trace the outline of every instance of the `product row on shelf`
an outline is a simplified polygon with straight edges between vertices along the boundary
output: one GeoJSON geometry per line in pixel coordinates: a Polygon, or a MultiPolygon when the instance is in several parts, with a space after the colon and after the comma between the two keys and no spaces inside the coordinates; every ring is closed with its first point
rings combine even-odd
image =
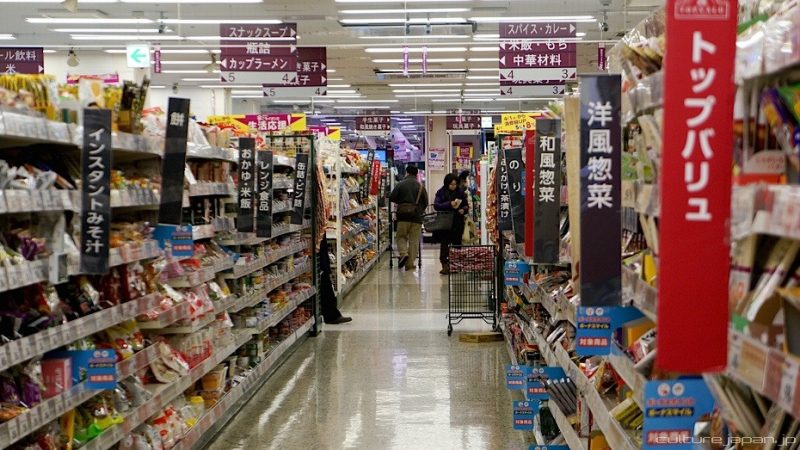
{"type": "MultiPolygon", "coordinates": [[[[561,186],[561,209],[540,209],[541,200],[535,202],[537,214],[557,216],[547,237],[549,250],[536,248],[534,257],[518,229],[517,223],[533,226],[502,202],[502,195],[515,195],[500,180],[516,176],[502,160],[515,158],[514,148],[526,148],[521,142],[499,139],[500,159],[490,178],[488,229],[502,250],[505,265],[501,328],[509,345],[512,364],[507,373],[509,387],[525,391],[525,402],[514,406],[514,425],[533,431],[531,439],[540,445],[562,445],[572,449],[605,448],[617,449],[656,448],[669,444],[686,449],[701,441],[729,448],[796,448],[800,439],[800,396],[796,395],[800,362],[800,249],[800,169],[798,97],[798,4],[791,2],[741,2],[735,50],[737,83],[732,125],[729,121],[715,131],[733,134],[732,148],[714,148],[714,152],[732,152],[733,170],[726,187],[730,192],[730,218],[716,234],[694,236],[692,227],[674,228],[675,201],[663,200],[684,185],[672,182],[662,149],[678,130],[664,131],[667,121],[683,114],[690,120],[695,110],[666,113],[678,86],[664,82],[673,59],[664,60],[665,50],[682,44],[665,40],[669,11],[660,9],[645,19],[609,51],[611,73],[621,73],[620,104],[621,143],[620,172],[620,244],[599,242],[596,230],[610,230],[594,212],[603,175],[597,157],[602,141],[586,141],[585,94],[595,87],[581,84],[580,96],[567,95],[551,112],[558,112],[561,161],[555,167],[561,186]],[[675,264],[696,269],[690,284],[724,285],[725,294],[707,298],[694,298],[688,283],[677,292],[673,281],[670,297],[658,288],[664,277],[675,276],[675,264]],[[662,369],[683,352],[681,365],[696,361],[721,336],[728,361],[711,368],[684,373],[662,369]],[[664,255],[690,237],[705,240],[694,248],[695,259],[677,261],[664,255]],[[676,293],[697,303],[678,317],[675,304],[659,303],[661,298],[675,299],[676,293]],[[718,334],[721,316],[713,304],[727,303],[727,332],[718,334]],[[725,250],[713,264],[702,256],[724,243],[725,250]],[[675,335],[698,337],[676,353],[675,335]],[[620,273],[612,284],[600,286],[601,272],[620,273]],[[618,304],[596,296],[603,288],[622,301],[618,304]],[[532,406],[537,412],[535,420],[525,415],[532,406]],[[557,259],[541,260],[557,248],[557,259]],[[608,250],[597,260],[597,248],[608,250]],[[588,192],[576,189],[589,182],[588,192]],[[587,285],[584,276],[599,284],[587,285]]],[[[694,190],[692,165],[681,166],[678,177],[694,190]]],[[[697,134],[697,149],[711,141],[709,135],[697,134]]],[[[720,36],[714,37],[715,50],[721,51],[720,36]]],[[[709,184],[720,179],[703,175],[709,184]]],[[[528,162],[523,149],[521,166],[528,162]]]]}

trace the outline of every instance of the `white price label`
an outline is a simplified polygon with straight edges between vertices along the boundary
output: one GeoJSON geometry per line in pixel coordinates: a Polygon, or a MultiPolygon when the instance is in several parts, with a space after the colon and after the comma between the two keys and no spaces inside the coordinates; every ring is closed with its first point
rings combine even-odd
{"type": "Polygon", "coordinates": [[[7,344],[6,344],[8,352],[9,357],[9,361],[11,364],[15,364],[19,362],[23,359],[22,355],[22,351],[18,341],[13,341],[7,344]]]}
{"type": "Polygon", "coordinates": [[[1,189],[0,190],[0,213],[4,213],[7,212],[6,198],[5,191],[1,189]]]}
{"type": "Polygon", "coordinates": [[[2,345],[4,346],[0,346],[0,368],[5,368],[9,366],[10,364],[8,352],[7,345],[2,345]]]}
{"type": "Polygon", "coordinates": [[[29,420],[31,416],[28,414],[23,414],[20,416],[18,416],[17,421],[18,430],[20,437],[25,436],[30,433],[31,429],[31,425],[29,420]]]}
{"type": "Polygon", "coordinates": [[[29,190],[28,194],[30,201],[29,205],[31,206],[33,211],[41,211],[45,209],[41,191],[37,190],[29,190]]]}
{"type": "Polygon", "coordinates": [[[0,292],[8,291],[10,287],[8,283],[7,274],[6,270],[4,267],[0,267],[0,292]]]}
{"type": "Polygon", "coordinates": [[[16,442],[20,437],[18,425],[18,420],[12,420],[7,423],[7,427],[8,437],[10,442],[16,442]]]}
{"type": "Polygon", "coordinates": [[[72,201],[72,192],[68,190],[63,190],[61,191],[60,192],[61,198],[61,202],[65,210],[71,210],[75,207],[72,201]]]}
{"type": "Polygon", "coordinates": [[[42,419],[40,415],[41,408],[37,406],[38,407],[31,408],[28,413],[29,417],[30,425],[30,430],[35,430],[39,428],[42,424],[42,419]]]}
{"type": "Polygon", "coordinates": [[[53,408],[57,416],[62,416],[66,411],[67,406],[64,402],[64,399],[62,395],[58,395],[51,400],[53,403],[53,408]]]}

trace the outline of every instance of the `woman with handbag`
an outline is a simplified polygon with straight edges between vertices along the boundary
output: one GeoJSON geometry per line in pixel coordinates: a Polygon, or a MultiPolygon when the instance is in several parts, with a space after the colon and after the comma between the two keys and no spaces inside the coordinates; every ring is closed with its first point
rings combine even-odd
{"type": "Polygon", "coordinates": [[[468,202],[465,192],[459,187],[458,176],[452,173],[445,175],[443,186],[437,192],[435,198],[434,207],[438,214],[447,214],[452,215],[452,226],[448,229],[444,229],[434,232],[435,236],[440,242],[440,250],[439,257],[442,267],[440,274],[449,274],[449,245],[461,245],[465,222],[465,218],[469,210],[468,202]]]}

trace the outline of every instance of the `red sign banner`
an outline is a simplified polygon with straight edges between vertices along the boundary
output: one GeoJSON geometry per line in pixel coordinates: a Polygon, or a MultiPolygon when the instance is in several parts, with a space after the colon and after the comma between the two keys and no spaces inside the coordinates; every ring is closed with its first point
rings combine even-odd
{"type": "Polygon", "coordinates": [[[657,365],[661,370],[688,373],[724,371],[727,361],[728,337],[729,228],[731,185],[733,103],[735,88],[732,77],[736,49],[737,3],[733,0],[716,0],[710,3],[699,0],[668,0],[666,26],[667,55],[664,65],[664,129],[660,194],[661,216],[658,306],[657,365]]]}
{"type": "Polygon", "coordinates": [[[256,115],[247,115],[243,118],[237,118],[236,120],[249,126],[261,132],[280,132],[289,128],[293,123],[304,119],[304,117],[297,117],[290,114],[260,114],[256,115]]]}
{"type": "Polygon", "coordinates": [[[534,170],[536,159],[536,137],[535,130],[526,130],[524,134],[525,158],[525,232],[524,247],[525,255],[529,257],[533,257],[534,237],[535,205],[534,189],[535,179],[535,174],[534,170]]]}
{"type": "Polygon", "coordinates": [[[371,171],[371,182],[369,194],[372,195],[377,195],[380,183],[381,175],[381,163],[378,159],[374,159],[372,164],[371,171]]]}

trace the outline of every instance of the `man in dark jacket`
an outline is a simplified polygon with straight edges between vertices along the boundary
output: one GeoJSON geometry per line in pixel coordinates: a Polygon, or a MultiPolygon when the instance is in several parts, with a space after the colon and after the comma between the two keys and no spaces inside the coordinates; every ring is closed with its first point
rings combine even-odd
{"type": "Polygon", "coordinates": [[[397,221],[396,238],[397,247],[399,254],[399,267],[404,267],[409,271],[415,269],[414,262],[417,256],[422,225],[422,215],[428,203],[428,196],[424,188],[417,180],[418,168],[410,164],[406,168],[406,178],[396,185],[390,196],[390,200],[398,205],[398,211],[402,204],[416,205],[416,213],[406,217],[398,217],[397,221]]]}

